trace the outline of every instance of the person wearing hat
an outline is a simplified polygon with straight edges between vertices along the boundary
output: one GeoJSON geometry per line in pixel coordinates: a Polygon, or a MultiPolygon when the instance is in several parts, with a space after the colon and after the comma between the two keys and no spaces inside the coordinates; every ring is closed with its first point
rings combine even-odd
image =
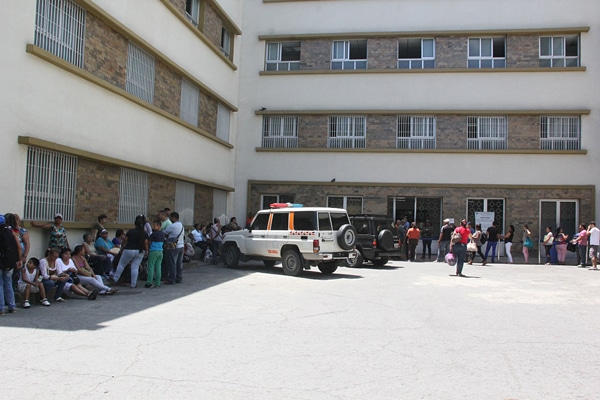
{"type": "Polygon", "coordinates": [[[450,250],[450,245],[451,237],[453,229],[449,222],[449,219],[444,219],[443,223],[438,240],[438,252],[436,262],[444,262],[445,256],[450,250]]]}
{"type": "Polygon", "coordinates": [[[54,223],[40,223],[33,221],[31,222],[32,226],[44,229],[50,230],[50,234],[48,248],[57,248],[61,249],[66,248],[70,248],[65,228],[62,224],[63,220],[63,215],[60,213],[56,213],[54,217],[54,223]]]}

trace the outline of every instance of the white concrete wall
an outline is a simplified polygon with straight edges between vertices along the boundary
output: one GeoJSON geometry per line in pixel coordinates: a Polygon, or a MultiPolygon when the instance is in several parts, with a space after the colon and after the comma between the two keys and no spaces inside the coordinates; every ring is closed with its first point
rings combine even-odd
{"type": "Polygon", "coordinates": [[[600,19],[600,2],[589,0],[562,1],[556,0],[538,0],[525,2],[513,0],[499,2],[468,0],[448,2],[372,0],[368,1],[320,1],[277,3],[245,2],[244,13],[239,125],[235,207],[238,213],[245,211],[248,179],[328,182],[335,177],[337,182],[373,182],[506,184],[597,185],[600,161],[596,155],[600,148],[596,135],[600,128],[600,71],[600,19]],[[262,117],[253,113],[261,107],[277,110],[362,109],[385,110],[436,109],[475,110],[550,110],[591,109],[591,114],[582,116],[582,148],[588,151],[588,155],[557,155],[477,154],[461,155],[442,153],[431,154],[331,153],[257,153],[254,148],[260,147],[262,117]],[[258,35],[323,33],[557,28],[591,26],[590,32],[581,34],[581,64],[587,68],[586,72],[536,73],[460,73],[258,76],[264,65],[265,42],[258,40],[258,35]],[[456,173],[447,167],[458,159],[467,167],[477,165],[478,174],[456,173]],[[416,164],[427,167],[430,173],[421,173],[405,168],[416,164]],[[541,173],[550,170],[552,174],[541,173]]]}
{"type": "MultiPolygon", "coordinates": [[[[224,186],[234,186],[235,151],[225,147],[126,99],[78,77],[26,52],[26,45],[34,43],[36,0],[3,0],[0,15],[0,46],[3,52],[0,68],[0,122],[0,145],[2,149],[3,177],[0,181],[0,213],[9,212],[23,213],[23,204],[27,147],[16,143],[19,135],[31,136],[91,152],[224,186]]],[[[237,105],[239,82],[239,75],[182,24],[161,2],[143,0],[109,1],[99,0],[95,2],[152,45],[232,104],[237,105]]],[[[234,17],[239,19],[241,3],[233,0],[226,2],[234,17]]],[[[231,128],[231,140],[235,139],[236,113],[232,113],[231,128]]],[[[32,229],[32,235],[37,243],[45,240],[45,235],[32,229]]],[[[73,243],[80,243],[81,232],[73,232],[73,243]]]]}

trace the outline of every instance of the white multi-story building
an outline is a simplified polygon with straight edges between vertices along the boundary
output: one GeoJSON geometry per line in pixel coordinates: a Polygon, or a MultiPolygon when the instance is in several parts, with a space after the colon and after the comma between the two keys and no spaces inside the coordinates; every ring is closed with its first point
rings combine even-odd
{"type": "MultiPolygon", "coordinates": [[[[352,213],[377,213],[440,225],[442,218],[474,219],[485,211],[504,227],[528,224],[537,235],[547,226],[563,226],[568,233],[597,216],[596,191],[600,161],[594,156],[600,145],[594,138],[600,127],[598,92],[600,49],[600,3],[588,0],[561,1],[549,0],[488,2],[464,0],[450,2],[371,0],[8,0],[3,2],[0,25],[3,60],[0,64],[3,161],[7,172],[1,183],[2,212],[18,212],[24,220],[50,220],[57,211],[63,214],[73,243],[79,242],[79,235],[93,225],[98,214],[109,214],[109,228],[129,227],[137,213],[152,215],[166,206],[181,213],[186,225],[224,215],[238,218],[276,201],[345,207],[352,213]]],[[[43,231],[30,229],[36,255],[45,245],[43,231]]]]}

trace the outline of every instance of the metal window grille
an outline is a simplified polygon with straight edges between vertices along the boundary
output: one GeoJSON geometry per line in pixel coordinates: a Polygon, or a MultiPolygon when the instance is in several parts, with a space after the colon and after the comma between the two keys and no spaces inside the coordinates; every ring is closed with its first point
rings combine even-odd
{"type": "Polygon", "coordinates": [[[328,148],[366,148],[366,116],[331,116],[329,119],[328,148]]]}
{"type": "Polygon", "coordinates": [[[507,117],[503,116],[483,116],[479,117],[471,116],[468,119],[468,149],[489,150],[503,150],[507,148],[507,117]]]}
{"type": "Polygon", "coordinates": [[[192,183],[180,181],[176,181],[176,185],[175,208],[180,215],[180,221],[185,225],[193,225],[194,221],[194,209],[195,189],[195,185],[192,183]]]}
{"type": "Polygon", "coordinates": [[[57,212],[62,213],[65,221],[74,221],[75,211],[77,157],[38,148],[28,147],[27,160],[24,207],[24,218],[31,220],[52,220],[57,212]]]}
{"type": "Polygon", "coordinates": [[[217,137],[225,141],[229,141],[230,129],[230,123],[231,111],[226,107],[220,103],[218,104],[217,119],[217,137]]]}
{"type": "Polygon", "coordinates": [[[263,124],[262,147],[265,148],[298,148],[298,134],[297,132],[298,116],[263,116],[263,124]]]}
{"type": "Polygon", "coordinates": [[[80,68],[83,68],[84,58],[85,24],[86,11],[82,7],[70,0],[37,0],[35,35],[34,41],[35,45],[80,68]]]}
{"type": "Polygon", "coordinates": [[[155,72],[155,62],[153,57],[132,42],[129,42],[128,51],[126,82],[126,90],[133,95],[149,103],[153,102],[155,72]]]}
{"type": "Polygon", "coordinates": [[[181,100],[180,109],[180,117],[185,121],[195,126],[198,126],[199,103],[199,99],[200,93],[199,88],[187,80],[182,78],[181,100]]]}
{"type": "Polygon", "coordinates": [[[541,116],[540,121],[540,148],[543,150],[580,150],[581,146],[581,125],[579,116],[541,116]]]}
{"type": "Polygon", "coordinates": [[[132,224],[135,220],[135,216],[142,214],[147,215],[148,195],[148,177],[147,173],[133,170],[126,168],[121,168],[120,180],[119,203],[119,212],[118,219],[120,223],[132,224]]]}
{"type": "Polygon", "coordinates": [[[436,121],[434,116],[414,116],[403,115],[398,116],[397,129],[397,149],[436,149],[436,136],[435,132],[436,128],[436,121]]]}

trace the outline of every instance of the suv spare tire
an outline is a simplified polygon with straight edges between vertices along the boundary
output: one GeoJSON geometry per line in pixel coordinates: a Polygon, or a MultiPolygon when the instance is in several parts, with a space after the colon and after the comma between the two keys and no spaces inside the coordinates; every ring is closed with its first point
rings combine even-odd
{"type": "Polygon", "coordinates": [[[393,235],[391,231],[387,229],[385,229],[380,231],[377,237],[377,247],[382,250],[385,251],[389,251],[393,249],[394,247],[394,240],[393,235]]]}
{"type": "Polygon", "coordinates": [[[356,242],[357,234],[356,230],[353,226],[349,224],[345,224],[340,227],[337,233],[337,241],[339,246],[344,250],[352,250],[356,242]]]}

